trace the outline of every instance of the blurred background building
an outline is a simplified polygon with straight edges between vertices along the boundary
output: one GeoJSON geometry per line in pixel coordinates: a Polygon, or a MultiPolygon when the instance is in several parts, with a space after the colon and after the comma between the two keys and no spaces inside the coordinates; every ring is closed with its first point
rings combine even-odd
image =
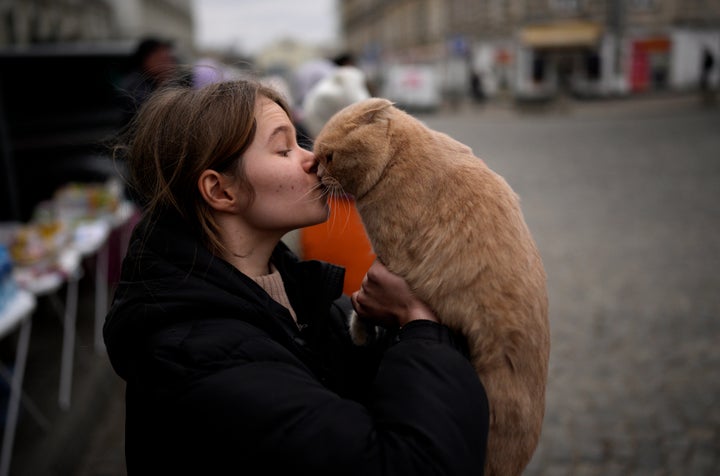
{"type": "Polygon", "coordinates": [[[80,42],[106,42],[129,41],[149,35],[171,38],[179,44],[181,48],[188,50],[193,48],[193,17],[192,0],[47,0],[43,1],[31,0],[11,0],[0,2],[0,46],[26,46],[43,43],[80,42]]]}
{"type": "Polygon", "coordinates": [[[363,66],[377,81],[391,84],[398,81],[393,75],[402,72],[406,85],[418,81],[417,72],[410,65],[422,65],[433,70],[442,93],[450,97],[472,91],[485,96],[508,94],[518,98],[547,98],[563,93],[586,97],[600,97],[660,90],[685,90],[696,87],[700,78],[703,51],[708,50],[716,58],[720,57],[720,0],[398,0],[390,2],[379,0],[341,0],[341,23],[348,48],[357,54],[363,66]]]}

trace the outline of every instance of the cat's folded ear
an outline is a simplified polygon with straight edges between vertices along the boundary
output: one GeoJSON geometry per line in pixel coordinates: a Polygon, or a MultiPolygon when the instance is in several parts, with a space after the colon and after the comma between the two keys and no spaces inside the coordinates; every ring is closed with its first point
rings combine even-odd
{"type": "Polygon", "coordinates": [[[364,100],[361,105],[360,122],[362,124],[369,124],[375,122],[377,119],[382,117],[382,113],[394,105],[392,102],[383,98],[369,98],[371,99],[364,100]]]}

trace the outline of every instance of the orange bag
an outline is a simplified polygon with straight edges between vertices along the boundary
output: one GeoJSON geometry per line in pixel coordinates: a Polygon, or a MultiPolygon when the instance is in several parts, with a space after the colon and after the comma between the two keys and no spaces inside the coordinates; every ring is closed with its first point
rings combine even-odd
{"type": "Polygon", "coordinates": [[[333,198],[329,200],[331,211],[330,217],[325,223],[304,228],[300,232],[300,242],[303,259],[316,259],[343,266],[346,270],[343,292],[348,295],[359,289],[363,278],[373,262],[375,257],[353,200],[347,197],[333,198]]]}

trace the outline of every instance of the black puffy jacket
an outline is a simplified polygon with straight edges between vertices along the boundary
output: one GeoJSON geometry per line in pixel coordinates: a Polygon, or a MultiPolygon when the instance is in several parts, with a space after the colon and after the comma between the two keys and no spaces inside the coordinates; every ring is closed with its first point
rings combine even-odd
{"type": "Polygon", "coordinates": [[[346,326],[349,300],[341,295],[343,268],[316,261],[299,261],[281,242],[271,258],[280,272],[300,326],[296,325],[289,313],[252,280],[201,246],[178,217],[166,216],[150,228],[142,221],[136,230],[123,266],[121,280],[103,330],[108,353],[115,371],[126,381],[126,455],[129,474],[398,475],[481,475],[488,428],[488,406],[484,390],[457,341],[445,327],[428,321],[416,321],[406,326],[381,347],[357,348],[350,344],[346,326]]]}

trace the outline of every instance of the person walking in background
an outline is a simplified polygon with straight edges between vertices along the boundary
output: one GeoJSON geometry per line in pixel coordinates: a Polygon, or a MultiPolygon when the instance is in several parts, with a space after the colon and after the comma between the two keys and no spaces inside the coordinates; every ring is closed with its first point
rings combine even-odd
{"type": "Polygon", "coordinates": [[[291,106],[293,115],[292,118],[296,128],[298,137],[298,141],[302,148],[312,149],[313,143],[313,138],[304,124],[305,117],[304,116],[303,103],[306,95],[315,85],[335,70],[336,66],[333,62],[325,58],[314,58],[300,65],[292,74],[291,88],[294,102],[291,106]]]}
{"type": "Polygon", "coordinates": [[[129,71],[121,80],[119,84],[119,90],[123,104],[123,111],[127,122],[133,117],[137,110],[157,88],[177,75],[179,62],[174,51],[172,41],[153,37],[149,37],[140,41],[130,59],[129,71]]]}
{"type": "Polygon", "coordinates": [[[295,102],[293,106],[293,119],[298,132],[298,138],[300,145],[307,149],[312,149],[314,137],[331,116],[344,107],[360,100],[370,97],[371,93],[365,73],[357,67],[353,56],[348,53],[340,53],[330,60],[323,58],[316,58],[303,64],[294,72],[292,80],[292,89],[295,102]]]}
{"type": "Polygon", "coordinates": [[[333,61],[335,67],[312,86],[302,98],[303,123],[313,139],[317,136],[324,124],[336,113],[347,106],[370,97],[366,77],[363,71],[355,65],[350,55],[344,54],[336,57],[333,61]]]}
{"type": "Polygon", "coordinates": [[[288,106],[276,91],[251,81],[216,82],[200,89],[176,86],[158,91],[142,106],[118,148],[128,160],[133,189],[144,198],[143,218],[134,231],[104,332],[108,355],[115,371],[126,381],[126,455],[128,474],[408,475],[442,474],[449,475],[481,474],[484,465],[489,413],[485,391],[468,359],[465,342],[438,322],[432,310],[412,294],[406,282],[376,262],[369,270],[360,289],[349,296],[342,294],[343,270],[331,263],[299,260],[280,240],[290,230],[326,221],[328,208],[313,154],[298,145],[288,106]],[[350,342],[347,317],[352,308],[366,321],[384,326],[388,332],[373,344],[357,348],[350,342]]]}
{"type": "Polygon", "coordinates": [[[702,96],[702,99],[705,103],[710,104],[714,103],[715,97],[712,82],[712,77],[715,61],[714,56],[710,48],[706,47],[703,49],[701,61],[700,82],[700,92],[702,96]]]}

